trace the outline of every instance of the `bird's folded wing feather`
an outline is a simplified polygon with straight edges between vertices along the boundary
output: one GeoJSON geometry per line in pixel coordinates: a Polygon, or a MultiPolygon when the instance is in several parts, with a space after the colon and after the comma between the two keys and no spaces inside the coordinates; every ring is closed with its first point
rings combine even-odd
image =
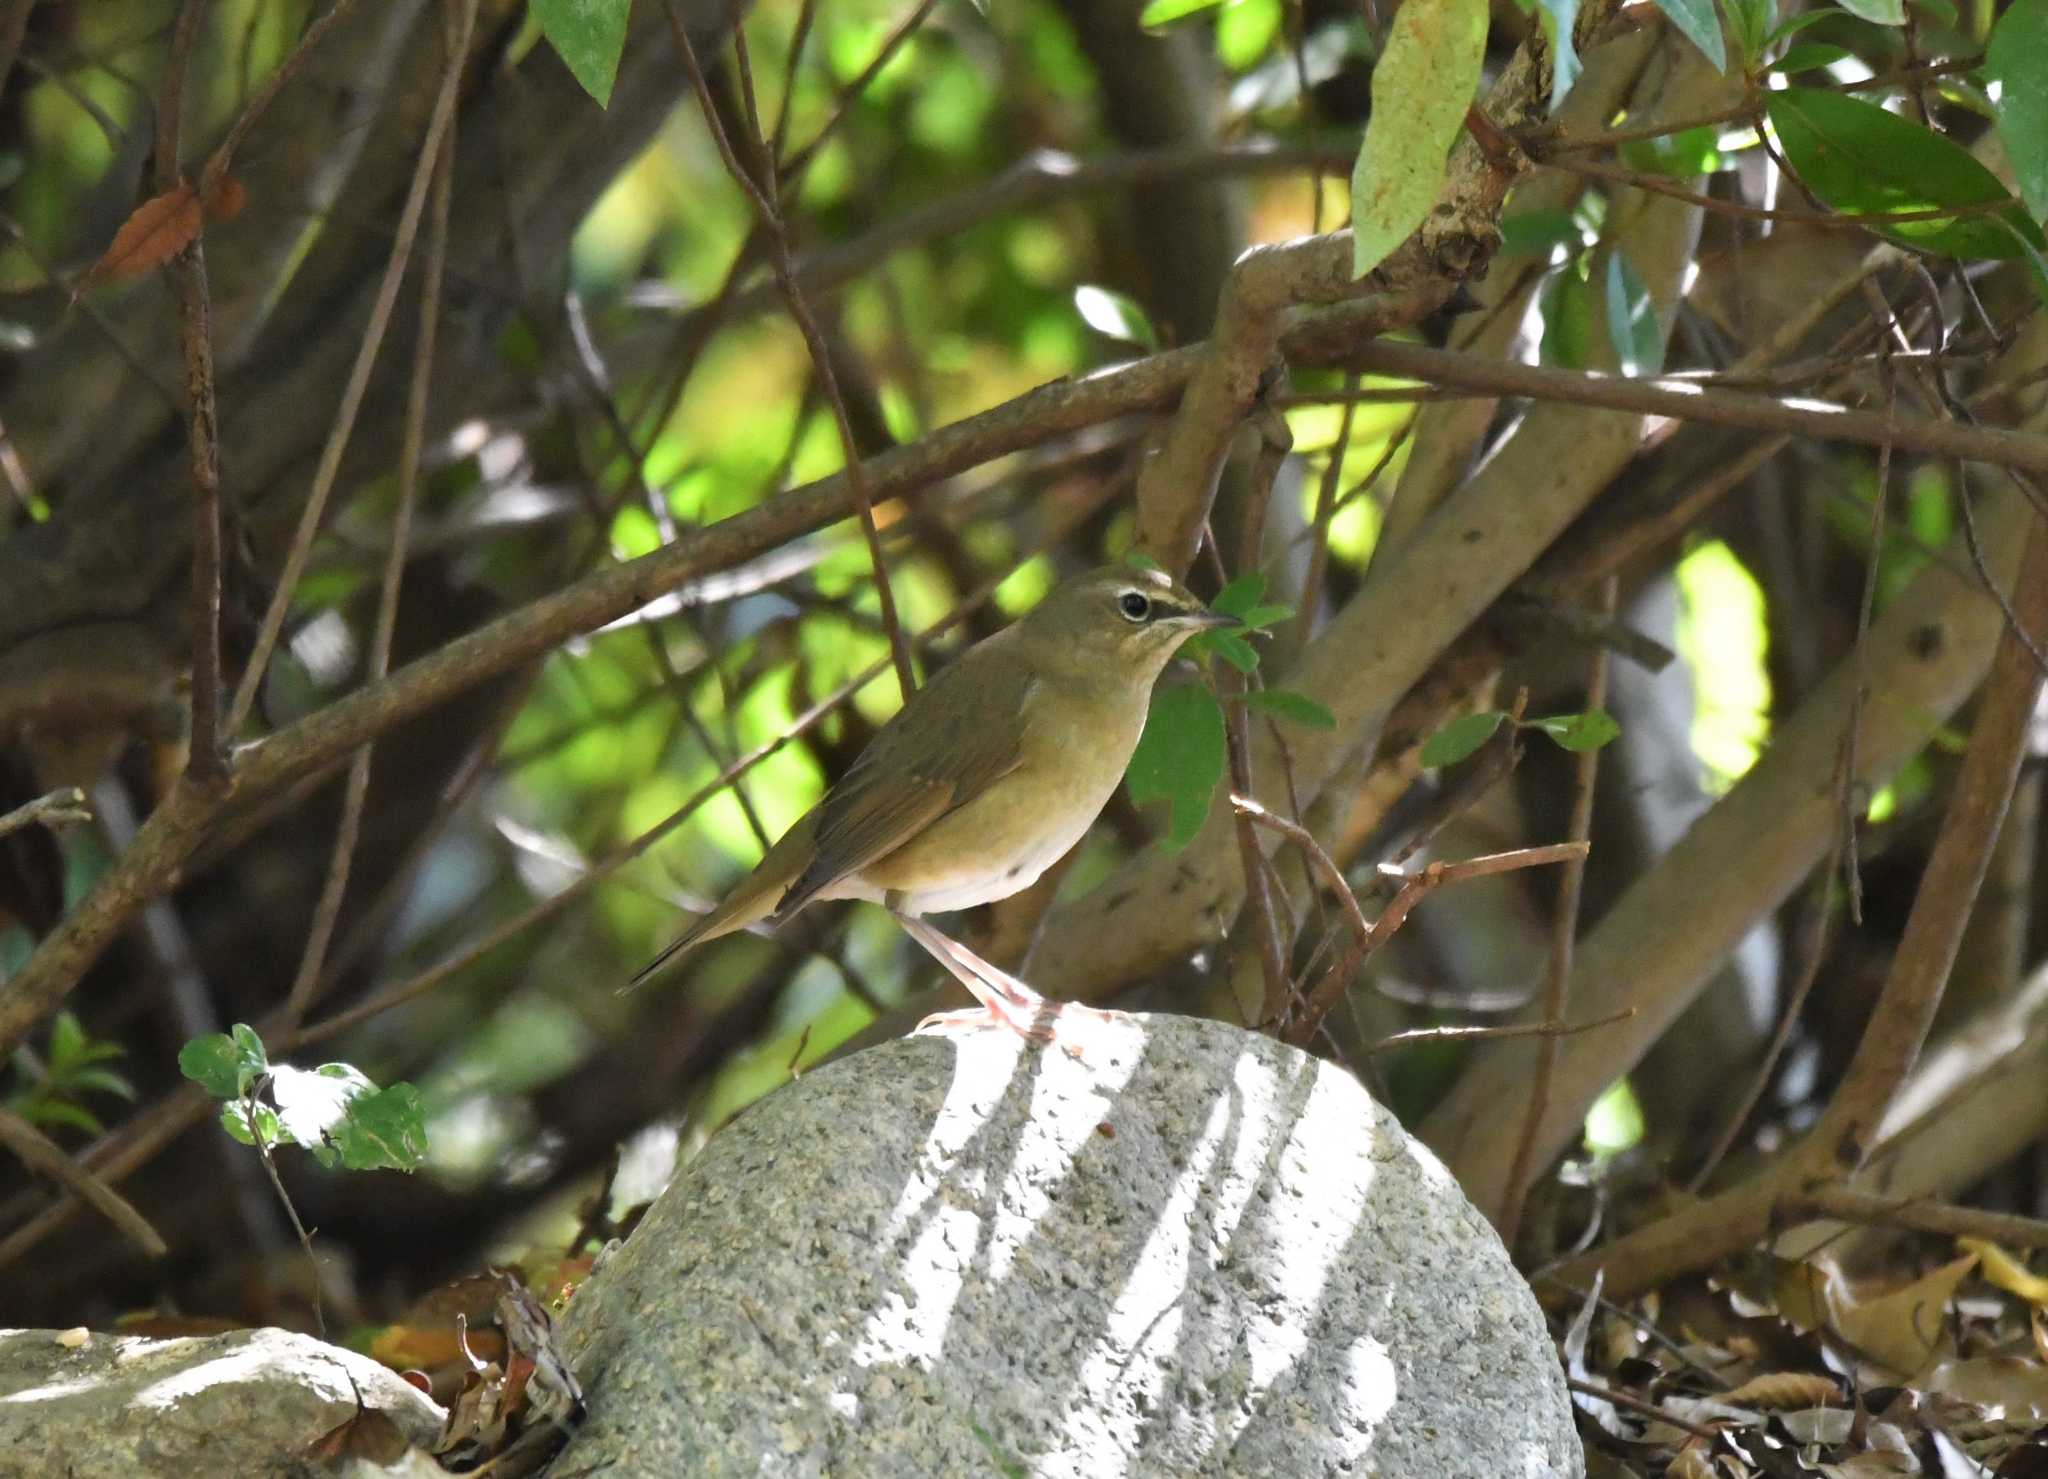
{"type": "Polygon", "coordinates": [[[1023,719],[1028,689],[1018,688],[971,707],[954,701],[960,691],[973,691],[976,648],[939,673],[896,718],[878,734],[853,767],[819,804],[814,859],[778,902],[777,915],[786,917],[825,889],[905,845],[946,814],[972,800],[1021,763],[1023,719]]]}

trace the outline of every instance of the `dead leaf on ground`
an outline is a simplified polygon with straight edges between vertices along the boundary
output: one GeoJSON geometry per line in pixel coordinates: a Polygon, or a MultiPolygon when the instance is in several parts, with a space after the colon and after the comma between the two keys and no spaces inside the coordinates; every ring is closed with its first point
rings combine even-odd
{"type": "Polygon", "coordinates": [[[172,189],[143,202],[131,213],[104,254],[91,266],[79,283],[80,290],[103,283],[125,281],[158,268],[198,237],[202,222],[201,204],[193,186],[185,180],[172,189]]]}
{"type": "Polygon", "coordinates": [[[1840,1391],[1834,1379],[1815,1373],[1793,1372],[1775,1372],[1758,1376],[1719,1396],[1720,1401],[1734,1405],[1746,1404],[1768,1409],[1797,1409],[1814,1407],[1841,1400],[1840,1391]]]}
{"type": "Polygon", "coordinates": [[[1933,1270],[1901,1288],[1864,1299],[1839,1275],[1828,1278],[1824,1290],[1832,1328],[1859,1353],[1909,1378],[1943,1356],[1953,1353],[1946,1316],[1958,1284],[1979,1262],[1978,1254],[1972,1253],[1933,1270]]]}

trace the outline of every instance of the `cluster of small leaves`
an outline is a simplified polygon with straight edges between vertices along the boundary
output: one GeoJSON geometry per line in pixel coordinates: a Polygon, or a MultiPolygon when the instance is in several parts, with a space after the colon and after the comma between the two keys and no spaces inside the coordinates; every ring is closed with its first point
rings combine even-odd
{"type": "Polygon", "coordinates": [[[1421,764],[1430,769],[1456,764],[1474,754],[1496,735],[1504,723],[1514,722],[1519,730],[1541,732],[1567,751],[1577,752],[1599,749],[1619,736],[1619,724],[1603,709],[1514,721],[1506,711],[1487,710],[1461,716],[1430,735],[1421,748],[1421,764]]]}
{"type": "Polygon", "coordinates": [[[246,1024],[236,1024],[229,1033],[206,1034],[187,1043],[178,1056],[181,1071],[222,1102],[222,1127],[239,1142],[268,1149],[292,1144],[310,1151],[323,1166],[355,1170],[388,1169],[411,1171],[423,1164],[426,1148],[424,1108],[416,1088],[403,1082],[381,1089],[351,1064],[334,1062],[306,1070],[270,1061],[261,1038],[246,1024]]]}
{"type": "MultiPolygon", "coordinates": [[[[1169,853],[1183,849],[1202,828],[1227,765],[1226,723],[1218,697],[1209,683],[1195,683],[1161,688],[1154,694],[1145,729],[1129,764],[1126,780],[1134,804],[1165,800],[1169,806],[1169,824],[1163,845],[1169,853]]],[[[1260,656],[1247,638],[1293,616],[1292,607],[1265,602],[1266,577],[1252,571],[1231,581],[1212,601],[1212,610],[1238,618],[1239,628],[1206,632],[1190,640],[1182,652],[1200,662],[1214,657],[1248,675],[1256,671],[1260,656]]],[[[1240,697],[1245,706],[1293,723],[1326,729],[1336,727],[1332,714],[1307,696],[1280,688],[1249,691],[1240,697]]]]}
{"type": "Polygon", "coordinates": [[[16,1051],[14,1065],[19,1084],[6,1101],[7,1107],[31,1123],[46,1127],[67,1126],[95,1136],[105,1133],[101,1121],[83,1101],[88,1094],[103,1094],[133,1101],[136,1091],[124,1077],[104,1065],[124,1055],[125,1049],[115,1042],[92,1039],[71,1012],[59,1012],[53,1017],[47,1051],[39,1063],[26,1049],[16,1051]]]}

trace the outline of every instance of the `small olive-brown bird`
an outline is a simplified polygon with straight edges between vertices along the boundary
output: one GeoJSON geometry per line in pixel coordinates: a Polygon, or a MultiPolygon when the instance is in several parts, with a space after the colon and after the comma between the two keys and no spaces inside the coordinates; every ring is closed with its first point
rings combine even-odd
{"type": "Polygon", "coordinates": [[[944,1015],[920,1025],[979,1026],[994,1021],[1043,1038],[1027,1021],[1047,1005],[1028,986],[937,931],[918,916],[999,900],[1028,887],[1082,837],[1113,793],[1143,732],[1152,685],[1183,642],[1204,629],[1237,625],[1158,570],[1111,566],[1069,578],[1014,624],[967,649],[941,670],[880,730],[843,777],[779,839],[748,877],[634,978],[642,982],[682,950],[764,920],[777,924],[815,899],[859,899],[882,903],[895,913],[907,931],[974,995],[984,1011],[944,1015]]]}

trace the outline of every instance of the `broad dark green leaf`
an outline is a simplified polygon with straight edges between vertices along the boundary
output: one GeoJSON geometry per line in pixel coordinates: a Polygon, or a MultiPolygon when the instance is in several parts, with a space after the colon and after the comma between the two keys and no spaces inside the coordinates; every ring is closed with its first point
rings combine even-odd
{"type": "Polygon", "coordinates": [[[1085,284],[1075,289],[1073,301],[1083,320],[1099,333],[1155,351],[1161,347],[1158,335],[1143,307],[1127,295],[1096,285],[1085,284]]]}
{"type": "Polygon", "coordinates": [[[1607,328],[1618,366],[1624,375],[1653,376],[1661,372],[1664,346],[1662,328],[1646,286],[1618,248],[1608,256],[1605,286],[1607,328]]]}
{"type": "Polygon", "coordinates": [[[1363,276],[1384,261],[1419,225],[1437,197],[1449,148],[1457,137],[1479,81],[1489,20],[1487,0],[1408,0],[1394,14],[1386,47],[1372,72],[1372,110],[1352,178],[1354,275],[1363,276]]]}
{"type": "Polygon", "coordinates": [[[1497,709],[1462,716],[1450,722],[1430,736],[1421,747],[1420,760],[1425,768],[1439,768],[1457,763],[1475,753],[1493,737],[1507,716],[1497,709]]]}
{"type": "Polygon", "coordinates": [[[1524,727],[1538,729],[1566,750],[1576,752],[1600,748],[1619,736],[1618,723],[1605,710],[1595,709],[1579,713],[1551,716],[1527,721],[1524,727]]]}
{"type": "Polygon", "coordinates": [[[2048,223],[2048,0],[2015,0],[1993,27],[1986,50],[1985,76],[1999,85],[2000,93],[1996,106],[1998,129],[2029,214],[2038,223],[2048,223]]]}
{"type": "MultiPolygon", "coordinates": [[[[1845,94],[1820,89],[1792,88],[1768,93],[1768,117],[1792,165],[1819,198],[1844,213],[1867,214],[1981,206],[2011,199],[1994,175],[1959,145],[1879,106],[1845,94]]],[[[2015,203],[1993,214],[1870,225],[1873,231],[1908,246],[1970,258],[2008,258],[2022,254],[2005,222],[2038,250],[2044,245],[2040,229],[2015,203]]]]}
{"type": "Polygon", "coordinates": [[[341,1120],[328,1131],[328,1139],[338,1153],[341,1165],[350,1170],[393,1169],[410,1172],[424,1163],[427,1147],[424,1107],[417,1090],[408,1083],[397,1083],[383,1089],[362,1093],[351,1099],[341,1120]]]}
{"type": "Polygon", "coordinates": [[[1841,7],[1860,19],[1882,26],[1895,26],[1904,24],[1904,0],[1840,0],[1841,7]]]}
{"type": "Polygon", "coordinates": [[[1142,806],[1160,799],[1170,803],[1169,831],[1163,845],[1168,852],[1180,852],[1198,833],[1206,817],[1216,785],[1224,773],[1227,758],[1223,715],[1213,693],[1205,684],[1190,684],[1156,690],[1142,736],[1129,764],[1126,780],[1133,803],[1142,806]]]}
{"type": "Polygon", "coordinates": [[[1770,71],[1785,75],[1793,75],[1831,65],[1851,55],[1845,48],[1826,42],[1807,42],[1789,47],[1771,66],[1770,71]]]}
{"type": "Polygon", "coordinates": [[[1247,693],[1244,697],[1247,706],[1304,726],[1328,730],[1336,729],[1336,720],[1328,709],[1305,695],[1286,689],[1266,689],[1247,693]]]}
{"type": "Polygon", "coordinates": [[[1139,14],[1139,25],[1145,28],[1159,27],[1205,10],[1215,8],[1222,0],[1151,0],[1139,14]]]}
{"type": "Polygon", "coordinates": [[[1773,46],[1814,25],[1840,18],[1843,12],[1832,8],[1822,8],[1799,13],[1788,18],[1776,25],[1765,38],[1765,47],[1773,46]]]}
{"type": "Polygon", "coordinates": [[[603,107],[608,105],[622,54],[632,0],[530,0],[530,8],[542,31],[580,85],[603,107]]]}
{"type": "Polygon", "coordinates": [[[1684,36],[1694,43],[1719,71],[1726,71],[1726,53],[1720,23],[1711,0],[1657,0],[1658,6],[1684,36]]]}
{"type": "Polygon", "coordinates": [[[1543,209],[1504,216],[1500,223],[1502,238],[1500,254],[1506,256],[1549,256],[1559,246],[1577,247],[1583,243],[1583,233],[1568,211],[1558,209],[1543,209]]]}

